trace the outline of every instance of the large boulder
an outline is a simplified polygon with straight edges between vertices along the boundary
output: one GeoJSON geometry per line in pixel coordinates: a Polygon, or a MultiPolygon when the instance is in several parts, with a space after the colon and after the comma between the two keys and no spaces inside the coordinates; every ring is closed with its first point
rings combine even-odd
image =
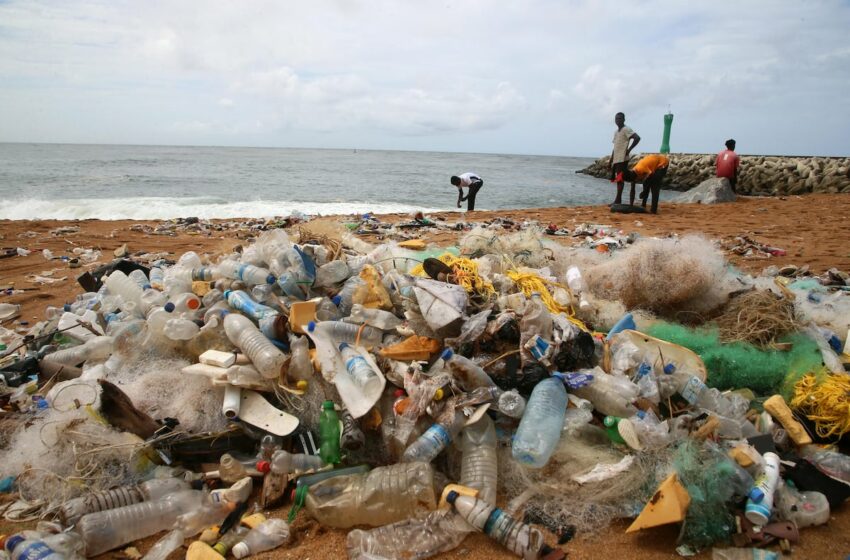
{"type": "Polygon", "coordinates": [[[674,198],[672,202],[683,203],[693,203],[712,204],[726,202],[735,202],[736,196],[727,178],[715,178],[706,179],[696,187],[681,194],[674,198]]]}

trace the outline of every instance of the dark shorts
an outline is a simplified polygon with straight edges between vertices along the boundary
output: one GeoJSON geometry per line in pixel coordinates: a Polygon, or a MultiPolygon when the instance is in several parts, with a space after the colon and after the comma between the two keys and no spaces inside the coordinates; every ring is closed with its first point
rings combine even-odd
{"type": "Polygon", "coordinates": [[[612,167],[612,179],[615,178],[618,173],[622,172],[626,172],[628,169],[628,162],[621,162],[615,163],[612,167]]]}

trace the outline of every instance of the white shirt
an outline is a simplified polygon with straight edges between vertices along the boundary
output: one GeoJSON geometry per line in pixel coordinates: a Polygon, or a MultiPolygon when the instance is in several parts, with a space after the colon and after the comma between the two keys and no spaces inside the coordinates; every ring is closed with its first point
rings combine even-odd
{"type": "Polygon", "coordinates": [[[484,181],[480,177],[475,174],[471,172],[467,172],[458,176],[460,180],[460,187],[469,187],[473,182],[480,181],[484,181]]]}
{"type": "Polygon", "coordinates": [[[633,130],[627,126],[623,126],[623,128],[616,131],[613,138],[613,144],[614,144],[612,164],[623,162],[627,162],[626,151],[628,147],[630,137],[634,134],[633,130]]]}

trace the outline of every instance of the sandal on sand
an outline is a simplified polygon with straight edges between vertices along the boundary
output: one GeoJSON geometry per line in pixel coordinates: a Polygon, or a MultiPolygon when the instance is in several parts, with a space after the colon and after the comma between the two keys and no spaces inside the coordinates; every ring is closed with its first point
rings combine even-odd
{"type": "Polygon", "coordinates": [[[453,274],[453,270],[447,265],[441,261],[435,258],[427,258],[423,263],[423,269],[429,277],[436,280],[440,280],[439,275],[444,274],[444,278],[449,275],[453,274]]]}
{"type": "Polygon", "coordinates": [[[5,258],[14,257],[12,256],[17,256],[17,249],[15,248],[3,248],[1,249],[0,250],[0,259],[5,258]]]}

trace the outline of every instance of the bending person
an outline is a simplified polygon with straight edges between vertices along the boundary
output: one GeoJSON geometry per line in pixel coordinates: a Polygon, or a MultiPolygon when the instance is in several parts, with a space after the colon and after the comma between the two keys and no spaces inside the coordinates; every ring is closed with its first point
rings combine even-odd
{"type": "Polygon", "coordinates": [[[461,202],[467,200],[467,211],[474,211],[475,201],[477,193],[483,186],[483,179],[470,171],[459,176],[451,176],[450,183],[458,188],[458,194],[457,207],[461,208],[461,202]],[[469,190],[466,196],[463,196],[463,188],[468,188],[469,190]]]}
{"type": "Polygon", "coordinates": [[[634,205],[635,189],[635,183],[639,182],[643,183],[643,187],[640,197],[642,200],[642,207],[646,208],[649,195],[652,194],[651,213],[657,213],[658,202],[663,178],[666,174],[669,163],[669,158],[663,155],[648,155],[639,160],[635,166],[623,175],[631,182],[630,200],[630,204],[634,205]]]}

